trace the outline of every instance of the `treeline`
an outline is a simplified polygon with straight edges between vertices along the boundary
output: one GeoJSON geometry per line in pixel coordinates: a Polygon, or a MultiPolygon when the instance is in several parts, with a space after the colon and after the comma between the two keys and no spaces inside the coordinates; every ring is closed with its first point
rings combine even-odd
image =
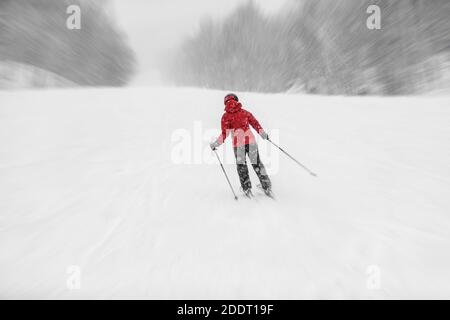
{"type": "Polygon", "coordinates": [[[231,90],[269,92],[283,92],[291,90],[325,94],[412,94],[429,90],[433,84],[439,82],[443,61],[448,61],[450,50],[450,0],[347,0],[343,1],[329,0],[301,0],[292,10],[273,16],[265,16],[252,1],[240,7],[221,23],[205,22],[196,35],[184,42],[171,66],[170,74],[177,84],[231,90]],[[371,5],[378,5],[381,9],[381,30],[368,30],[366,9],[371,5]]]}
{"type": "Polygon", "coordinates": [[[126,84],[130,79],[134,71],[135,59],[133,51],[129,48],[124,35],[120,33],[113,20],[105,8],[106,1],[80,0],[0,0],[0,61],[11,61],[33,66],[53,73],[81,86],[120,86],[126,84]],[[70,5],[78,5],[81,9],[81,30],[71,30],[65,25],[69,15],[66,11],[70,5]]]}

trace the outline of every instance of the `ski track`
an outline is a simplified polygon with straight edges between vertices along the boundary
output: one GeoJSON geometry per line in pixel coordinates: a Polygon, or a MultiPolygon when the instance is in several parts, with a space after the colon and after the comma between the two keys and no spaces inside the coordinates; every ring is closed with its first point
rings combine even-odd
{"type": "MultiPolygon", "coordinates": [[[[450,298],[450,148],[450,113],[448,97],[376,98],[356,98],[285,95],[240,94],[245,106],[269,129],[279,129],[279,144],[318,174],[318,178],[312,177],[270,146],[270,157],[278,157],[279,169],[272,177],[276,200],[257,194],[256,199],[234,199],[213,153],[204,164],[174,164],[171,159],[173,131],[183,128],[192,133],[195,120],[218,135],[224,92],[185,88],[151,88],[145,89],[103,89],[0,93],[0,298],[47,298],[266,299],[328,298],[450,298]],[[81,290],[69,290],[67,268],[74,265],[81,268],[81,290]],[[368,268],[373,265],[380,268],[380,288],[373,290],[368,287],[368,268]]],[[[235,189],[239,193],[239,184],[234,164],[230,161],[224,166],[235,189]]],[[[208,156],[208,138],[204,137],[201,149],[208,156]]],[[[258,183],[254,172],[249,168],[254,186],[258,183]]],[[[263,162],[273,161],[262,151],[263,162]]],[[[230,152],[229,140],[224,148],[230,152]]]]}

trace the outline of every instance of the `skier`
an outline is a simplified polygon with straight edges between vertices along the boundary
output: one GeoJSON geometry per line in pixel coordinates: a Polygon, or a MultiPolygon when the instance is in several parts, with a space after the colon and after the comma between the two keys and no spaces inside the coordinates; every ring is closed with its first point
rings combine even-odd
{"type": "Polygon", "coordinates": [[[265,140],[269,139],[268,135],[261,126],[254,116],[249,112],[243,109],[238,97],[234,94],[229,94],[224,97],[225,108],[225,112],[221,120],[221,128],[222,132],[216,141],[210,144],[211,149],[214,151],[222,144],[230,133],[232,134],[233,147],[237,165],[237,170],[239,177],[242,190],[247,197],[253,196],[251,189],[252,187],[249,175],[246,158],[248,156],[255,171],[260,181],[262,189],[264,190],[265,194],[271,196],[271,181],[260,158],[255,137],[251,131],[250,126],[254,128],[261,137],[265,140]]]}

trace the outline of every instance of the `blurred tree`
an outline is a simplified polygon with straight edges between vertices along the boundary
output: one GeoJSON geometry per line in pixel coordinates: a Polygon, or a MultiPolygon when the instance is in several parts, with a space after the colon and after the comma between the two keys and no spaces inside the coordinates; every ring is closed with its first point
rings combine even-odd
{"type": "Polygon", "coordinates": [[[135,59],[134,54],[128,46],[123,36],[114,25],[113,20],[103,8],[103,3],[85,0],[13,0],[1,0],[0,5],[1,10],[0,29],[0,60],[9,60],[27,64],[52,72],[80,85],[97,86],[118,86],[126,84],[130,79],[134,70],[135,59]],[[67,15],[66,10],[69,5],[80,5],[82,12],[82,30],[69,30],[66,26],[67,15]]]}
{"type": "Polygon", "coordinates": [[[328,94],[410,94],[422,91],[426,84],[440,72],[438,62],[445,56],[440,53],[447,50],[450,37],[450,0],[427,1],[423,0],[348,0],[344,1],[326,0],[302,0],[289,12],[270,18],[264,16],[253,2],[240,7],[221,24],[204,24],[196,36],[187,40],[177,58],[177,72],[172,74],[178,84],[247,91],[281,92],[293,87],[309,92],[328,94]],[[367,8],[371,5],[378,5],[381,9],[382,30],[368,30],[366,23],[368,17],[367,8]]]}

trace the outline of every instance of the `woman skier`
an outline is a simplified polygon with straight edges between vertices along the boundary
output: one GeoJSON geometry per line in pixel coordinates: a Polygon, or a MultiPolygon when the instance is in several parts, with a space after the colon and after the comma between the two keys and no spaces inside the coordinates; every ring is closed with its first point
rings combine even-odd
{"type": "Polygon", "coordinates": [[[222,132],[216,141],[210,144],[212,150],[216,150],[219,146],[223,144],[228,135],[231,133],[233,141],[233,147],[237,165],[237,170],[241,184],[242,190],[247,197],[253,196],[251,189],[252,187],[249,175],[246,158],[248,156],[255,171],[260,181],[262,188],[267,195],[271,196],[271,182],[259,155],[258,148],[255,137],[251,131],[250,126],[254,128],[261,137],[265,140],[269,139],[268,135],[261,126],[254,116],[249,112],[243,109],[238,97],[234,94],[229,94],[224,97],[225,108],[225,112],[222,117],[221,122],[221,128],[222,132]]]}

